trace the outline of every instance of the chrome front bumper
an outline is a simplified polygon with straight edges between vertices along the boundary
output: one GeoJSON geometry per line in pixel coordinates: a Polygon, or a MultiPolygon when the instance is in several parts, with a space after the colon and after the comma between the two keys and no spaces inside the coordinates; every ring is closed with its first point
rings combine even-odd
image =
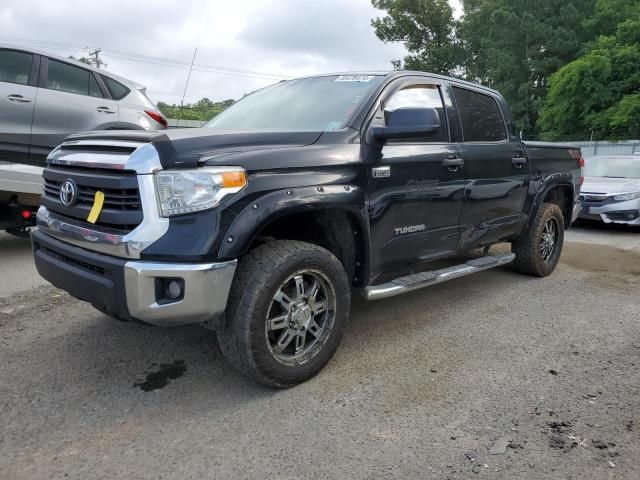
{"type": "Polygon", "coordinates": [[[149,323],[161,326],[171,326],[204,322],[224,312],[237,263],[237,260],[220,263],[203,263],[195,264],[161,263],[138,261],[128,261],[124,267],[124,277],[127,307],[131,317],[149,323]],[[184,295],[180,300],[172,302],[157,302],[157,281],[160,278],[182,279],[184,283],[184,295]]]}
{"type": "Polygon", "coordinates": [[[41,276],[57,287],[66,291],[76,298],[88,302],[107,314],[121,319],[136,320],[161,326],[170,326],[205,322],[216,318],[225,311],[228,297],[237,264],[236,260],[211,263],[173,263],[129,260],[110,256],[84,249],[52,237],[40,229],[32,231],[32,240],[35,264],[41,276]],[[178,280],[182,285],[182,295],[171,301],[161,287],[169,280],[178,280]]]}

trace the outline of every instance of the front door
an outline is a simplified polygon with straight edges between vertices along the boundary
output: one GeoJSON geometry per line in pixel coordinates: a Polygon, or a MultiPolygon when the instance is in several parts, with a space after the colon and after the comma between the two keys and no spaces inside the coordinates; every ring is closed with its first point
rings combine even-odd
{"type": "Polygon", "coordinates": [[[373,277],[382,272],[401,268],[419,261],[436,259],[454,252],[459,240],[458,221],[463,199],[465,175],[463,167],[448,167],[442,162],[457,158],[457,146],[450,141],[449,120],[445,112],[450,100],[441,84],[424,80],[420,81],[403,82],[393,88],[384,95],[370,126],[384,126],[385,113],[402,107],[425,108],[435,108],[439,114],[441,127],[438,131],[425,133],[422,138],[395,140],[388,140],[382,145],[367,145],[365,158],[368,176],[372,258],[371,272],[373,277]]]}
{"type": "Polygon", "coordinates": [[[37,89],[32,78],[37,69],[34,65],[37,61],[37,57],[29,53],[7,49],[0,49],[0,161],[8,161],[23,162],[27,160],[28,155],[34,109],[36,101],[37,89]]]}
{"type": "Polygon", "coordinates": [[[459,146],[460,155],[464,160],[466,175],[465,198],[460,219],[462,231],[460,249],[465,250],[493,243],[510,238],[519,231],[522,219],[521,214],[528,187],[529,175],[528,163],[520,140],[510,133],[498,103],[494,97],[476,90],[454,86],[452,90],[457,104],[462,129],[463,141],[459,146]]]}

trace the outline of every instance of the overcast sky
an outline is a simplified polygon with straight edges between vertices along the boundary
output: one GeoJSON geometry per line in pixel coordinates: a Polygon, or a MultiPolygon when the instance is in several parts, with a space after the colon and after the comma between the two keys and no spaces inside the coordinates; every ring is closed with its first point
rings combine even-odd
{"type": "MultiPolygon", "coordinates": [[[[185,102],[192,102],[204,97],[216,100],[239,97],[279,79],[326,72],[364,70],[391,70],[391,60],[404,57],[405,51],[401,44],[385,45],[377,39],[370,24],[372,19],[383,14],[373,8],[369,0],[114,0],[107,3],[93,0],[2,0],[0,11],[0,43],[15,42],[61,55],[86,56],[83,47],[102,48],[101,58],[107,63],[106,69],[146,86],[151,100],[179,103],[185,87],[189,66],[196,48],[195,69],[191,76],[185,102]]],[[[451,0],[457,9],[460,0],[451,0]]]]}

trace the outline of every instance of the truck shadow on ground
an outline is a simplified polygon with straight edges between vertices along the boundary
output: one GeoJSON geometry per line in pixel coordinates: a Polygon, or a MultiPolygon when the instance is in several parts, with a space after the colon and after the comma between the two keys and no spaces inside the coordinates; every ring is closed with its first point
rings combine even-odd
{"type": "MultiPolygon", "coordinates": [[[[279,391],[260,386],[244,378],[230,368],[219,349],[214,332],[198,326],[174,328],[160,328],[116,321],[96,312],[81,302],[68,302],[51,315],[70,320],[63,334],[46,338],[39,347],[43,363],[56,378],[59,388],[75,390],[78,395],[88,395],[99,405],[106,401],[127,404],[133,399],[155,403],[177,396],[182,405],[201,405],[204,397],[209,405],[216,408],[237,408],[238,403],[278,395],[279,391]],[[100,392],[110,392],[105,398],[100,392]]],[[[532,279],[501,268],[401,296],[375,302],[367,302],[354,295],[351,317],[336,358],[309,384],[326,382],[333,385],[340,376],[342,382],[349,382],[359,377],[348,374],[363,369],[385,369],[385,351],[392,355],[403,355],[402,350],[393,346],[409,340],[417,329],[437,329],[446,319],[447,312],[456,298],[463,296],[472,302],[474,297],[494,294],[515,283],[530,283],[532,279]],[[374,357],[373,362],[363,362],[363,356],[374,357]]]]}

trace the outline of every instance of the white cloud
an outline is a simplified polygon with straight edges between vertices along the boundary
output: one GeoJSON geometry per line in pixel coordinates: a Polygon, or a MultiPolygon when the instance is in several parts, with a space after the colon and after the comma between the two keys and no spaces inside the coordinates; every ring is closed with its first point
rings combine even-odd
{"type": "MultiPolygon", "coordinates": [[[[377,39],[370,24],[371,20],[382,13],[373,8],[369,0],[192,0],[113,0],[109,2],[66,0],[15,0],[0,9],[0,42],[11,41],[36,46],[21,39],[37,41],[39,48],[61,55],[86,56],[82,47],[103,48],[101,56],[107,63],[108,70],[147,86],[150,97],[155,101],[180,102],[188,72],[187,68],[136,61],[120,52],[190,62],[195,48],[198,49],[196,63],[249,71],[272,73],[289,77],[326,72],[353,70],[390,70],[390,61],[405,56],[404,48],[399,44],[385,45],[377,39]]],[[[236,98],[274,81],[195,70],[192,74],[186,101],[193,101],[206,96],[213,99],[236,98]]]]}

